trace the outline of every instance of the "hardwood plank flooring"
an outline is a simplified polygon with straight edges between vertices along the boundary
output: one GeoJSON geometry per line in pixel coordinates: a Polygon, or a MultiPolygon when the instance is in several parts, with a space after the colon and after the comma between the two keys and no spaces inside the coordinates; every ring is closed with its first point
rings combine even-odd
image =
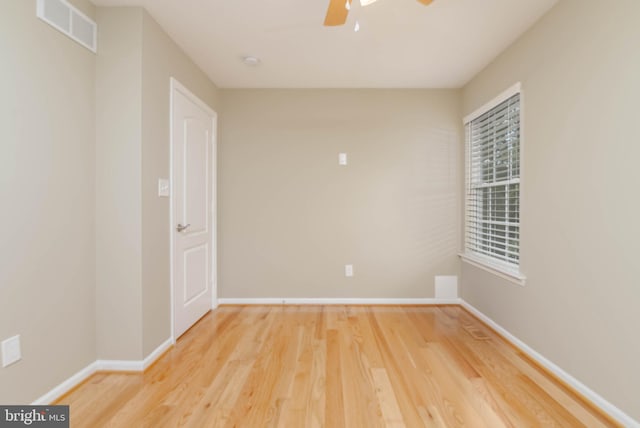
{"type": "Polygon", "coordinates": [[[70,405],[72,427],[337,427],[590,427],[616,426],[615,422],[599,413],[469,313],[457,306],[223,306],[204,317],[146,372],[137,374],[97,373],[56,403],[70,405]]]}

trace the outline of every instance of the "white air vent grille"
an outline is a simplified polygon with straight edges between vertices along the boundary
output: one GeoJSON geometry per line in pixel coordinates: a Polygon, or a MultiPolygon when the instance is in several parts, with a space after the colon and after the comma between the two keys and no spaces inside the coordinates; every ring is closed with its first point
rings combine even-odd
{"type": "Polygon", "coordinates": [[[89,49],[95,53],[97,50],[97,24],[65,0],[37,0],[37,16],[72,39],[89,49]]]}

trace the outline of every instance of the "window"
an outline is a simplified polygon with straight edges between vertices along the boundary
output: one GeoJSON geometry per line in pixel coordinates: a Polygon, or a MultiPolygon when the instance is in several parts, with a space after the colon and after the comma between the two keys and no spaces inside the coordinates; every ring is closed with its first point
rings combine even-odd
{"type": "Polygon", "coordinates": [[[520,87],[517,85],[465,120],[467,149],[465,218],[465,252],[462,258],[480,266],[522,282],[525,278],[519,273],[520,247],[520,87]]]}

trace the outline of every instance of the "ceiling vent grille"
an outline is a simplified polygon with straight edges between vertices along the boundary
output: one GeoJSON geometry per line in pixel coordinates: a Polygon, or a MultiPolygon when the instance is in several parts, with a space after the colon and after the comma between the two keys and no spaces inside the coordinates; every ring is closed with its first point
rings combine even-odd
{"type": "Polygon", "coordinates": [[[97,24],[65,0],[37,0],[37,17],[54,27],[72,39],[95,53],[97,52],[97,24]]]}

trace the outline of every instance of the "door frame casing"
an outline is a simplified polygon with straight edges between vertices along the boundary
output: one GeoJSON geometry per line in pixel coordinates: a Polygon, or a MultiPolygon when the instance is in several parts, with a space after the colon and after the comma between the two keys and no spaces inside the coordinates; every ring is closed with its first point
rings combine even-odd
{"type": "Polygon", "coordinates": [[[171,337],[172,344],[176,344],[175,323],[175,306],[174,273],[175,254],[174,247],[175,242],[174,193],[174,167],[173,163],[174,153],[174,95],[177,90],[212,117],[212,129],[210,145],[211,149],[211,191],[211,205],[210,209],[211,229],[209,234],[211,253],[211,285],[212,295],[211,310],[216,309],[218,305],[217,292],[217,175],[217,113],[196,95],[174,77],[170,77],[170,98],[169,121],[170,144],[169,161],[170,190],[169,195],[169,209],[170,213],[169,220],[170,254],[170,295],[171,337]]]}

